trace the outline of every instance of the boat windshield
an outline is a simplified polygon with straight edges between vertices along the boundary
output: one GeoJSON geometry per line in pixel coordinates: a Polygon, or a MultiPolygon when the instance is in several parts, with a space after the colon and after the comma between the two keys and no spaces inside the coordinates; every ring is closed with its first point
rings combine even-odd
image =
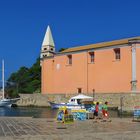
{"type": "Polygon", "coordinates": [[[81,99],[77,99],[77,104],[81,104],[81,99]]]}

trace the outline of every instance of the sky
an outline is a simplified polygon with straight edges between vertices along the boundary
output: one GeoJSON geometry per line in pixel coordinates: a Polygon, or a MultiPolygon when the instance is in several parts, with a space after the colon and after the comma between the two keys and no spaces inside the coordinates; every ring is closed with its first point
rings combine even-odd
{"type": "Polygon", "coordinates": [[[36,60],[39,56],[42,43],[47,27],[49,24],[51,29],[57,51],[61,48],[67,48],[96,43],[99,42],[108,41],[131,37],[140,36],[140,0],[0,0],[0,62],[3,58],[5,61],[5,74],[7,79],[10,75],[10,74],[17,71],[21,66],[31,67],[36,60]]]}

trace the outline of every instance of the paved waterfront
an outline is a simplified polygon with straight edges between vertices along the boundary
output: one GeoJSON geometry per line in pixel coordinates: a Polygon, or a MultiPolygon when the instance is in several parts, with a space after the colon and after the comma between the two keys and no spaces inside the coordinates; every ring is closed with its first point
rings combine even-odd
{"type": "Polygon", "coordinates": [[[105,122],[93,123],[93,120],[81,121],[75,121],[75,122],[71,124],[67,124],[57,123],[55,120],[51,119],[30,118],[15,117],[1,117],[0,120],[0,140],[52,140],[140,140],[140,122],[132,122],[132,119],[121,119],[117,118],[112,119],[112,122],[105,122]]]}

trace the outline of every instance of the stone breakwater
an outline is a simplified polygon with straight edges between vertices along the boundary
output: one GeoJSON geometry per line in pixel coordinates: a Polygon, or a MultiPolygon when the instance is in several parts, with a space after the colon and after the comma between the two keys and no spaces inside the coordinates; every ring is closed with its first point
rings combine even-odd
{"type": "MultiPolygon", "coordinates": [[[[94,100],[97,101],[104,103],[106,101],[110,102],[109,103],[109,107],[118,108],[119,110],[121,109],[125,111],[132,111],[135,105],[136,106],[140,106],[140,93],[98,93],[94,94],[87,94],[85,95],[94,96],[94,100]]],[[[62,102],[66,102],[73,96],[77,94],[70,95],[72,94],[49,94],[45,95],[39,94],[20,94],[21,99],[17,102],[17,105],[20,106],[31,106],[46,107],[50,106],[48,101],[53,101],[58,103],[62,102]]]]}

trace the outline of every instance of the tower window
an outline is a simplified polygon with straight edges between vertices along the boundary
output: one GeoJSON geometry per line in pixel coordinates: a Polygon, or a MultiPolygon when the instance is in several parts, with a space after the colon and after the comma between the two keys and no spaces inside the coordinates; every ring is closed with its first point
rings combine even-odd
{"type": "Polygon", "coordinates": [[[115,48],[117,49],[114,49],[115,56],[115,60],[120,60],[120,48],[115,48]]]}
{"type": "Polygon", "coordinates": [[[68,56],[68,64],[71,65],[72,65],[72,55],[68,55],[67,58],[68,56]]]}
{"type": "Polygon", "coordinates": [[[90,53],[90,63],[94,63],[95,59],[95,56],[94,52],[90,52],[89,55],[90,53]]]}
{"type": "Polygon", "coordinates": [[[47,48],[44,48],[44,50],[47,50],[47,48]]]}

